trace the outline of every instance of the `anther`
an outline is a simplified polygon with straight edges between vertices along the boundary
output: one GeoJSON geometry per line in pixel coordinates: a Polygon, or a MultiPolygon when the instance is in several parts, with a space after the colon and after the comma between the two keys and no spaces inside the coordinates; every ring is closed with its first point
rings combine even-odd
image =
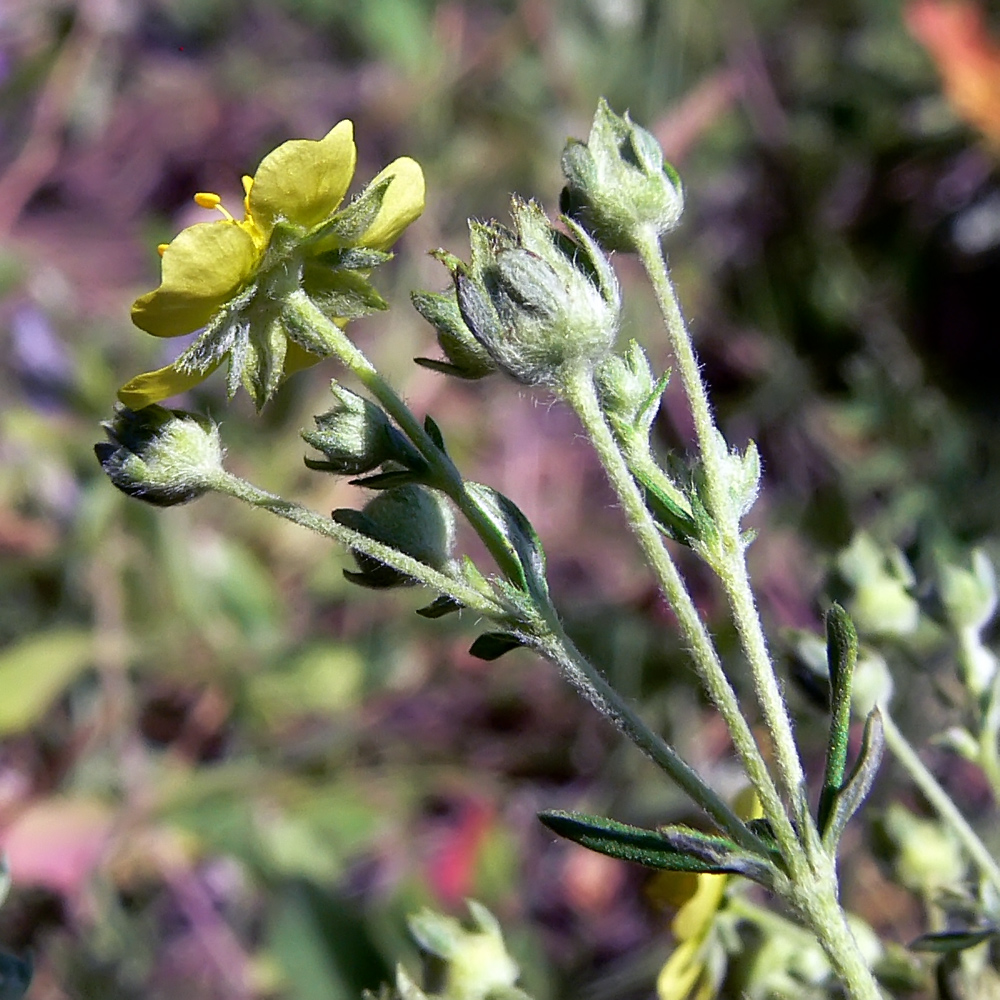
{"type": "Polygon", "coordinates": [[[228,221],[235,221],[231,214],[221,203],[221,198],[218,194],[206,192],[199,192],[194,195],[194,200],[196,204],[205,209],[215,209],[221,212],[228,221]]]}

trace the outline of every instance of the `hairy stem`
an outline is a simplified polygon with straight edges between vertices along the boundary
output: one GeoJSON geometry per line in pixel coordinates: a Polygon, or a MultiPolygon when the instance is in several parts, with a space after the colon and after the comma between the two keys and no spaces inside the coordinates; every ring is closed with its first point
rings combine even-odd
{"type": "Polygon", "coordinates": [[[916,751],[899,729],[886,709],[882,707],[882,716],[886,743],[888,747],[939,816],[951,829],[983,876],[989,880],[996,889],[1000,891],[1000,867],[946,792],[923,763],[916,751]]]}
{"type": "Polygon", "coordinates": [[[634,479],[601,410],[591,373],[583,368],[567,373],[561,387],[562,393],[576,412],[592,442],[634,532],[690,647],[696,668],[711,698],[728,726],[736,749],[787,860],[800,856],[798,839],[735,693],[723,669],[714,645],[634,479]]]}
{"type": "Polygon", "coordinates": [[[566,679],[650,759],[672,778],[681,789],[710,815],[722,831],[728,834],[742,847],[761,855],[769,853],[766,845],[753,833],[720,796],[711,789],[662,737],[651,730],[622,696],[607,682],[569,639],[558,622],[553,622],[547,632],[531,643],[532,648],[555,664],[566,679]]]}
{"type": "Polygon", "coordinates": [[[246,481],[222,470],[212,487],[214,491],[236,498],[250,505],[267,511],[368,556],[443,594],[447,594],[471,610],[498,620],[503,620],[508,614],[507,609],[461,580],[436,570],[400,551],[298,504],[261,489],[246,481]]]}
{"type": "Polygon", "coordinates": [[[719,532],[719,548],[716,568],[727,594],[745,655],[751,668],[756,693],[772,740],[786,795],[794,802],[805,786],[805,777],[795,741],[791,723],[772,663],[748,574],[740,533],[739,516],[730,497],[726,495],[728,478],[724,466],[726,458],[725,443],[715,424],[705,385],[655,231],[647,226],[637,234],[637,245],[641,259],[653,286],[665,323],[675,360],[691,410],[704,470],[707,505],[719,532]]]}
{"type": "Polygon", "coordinates": [[[493,525],[467,493],[464,479],[448,456],[439,449],[414,414],[361,350],[348,338],[340,328],[324,315],[304,292],[298,291],[291,294],[284,306],[296,321],[322,334],[325,341],[333,347],[337,359],[355,375],[418,450],[430,467],[433,484],[452,500],[483,541],[500,570],[512,582],[521,582],[523,570],[493,525]]]}

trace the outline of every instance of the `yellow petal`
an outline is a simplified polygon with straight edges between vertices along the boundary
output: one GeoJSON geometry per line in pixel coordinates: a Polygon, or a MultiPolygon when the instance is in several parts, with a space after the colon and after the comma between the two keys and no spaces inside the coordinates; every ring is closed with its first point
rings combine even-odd
{"type": "Polygon", "coordinates": [[[703,873],[698,876],[698,888],[694,895],[677,913],[672,923],[672,931],[678,940],[686,941],[696,939],[704,935],[712,923],[723,897],[729,876],[703,873]]]}
{"type": "Polygon", "coordinates": [[[285,378],[301,370],[314,365],[323,359],[316,355],[309,352],[293,341],[289,341],[284,361],[283,371],[285,378]]]}
{"type": "Polygon", "coordinates": [[[405,228],[421,215],[424,208],[425,188],[422,170],[417,162],[407,157],[402,157],[390,164],[373,179],[372,185],[388,177],[394,178],[385,193],[380,210],[371,226],[358,241],[359,245],[381,250],[386,250],[394,243],[405,228]]]}
{"type": "Polygon", "coordinates": [[[689,941],[682,944],[675,950],[661,970],[657,979],[656,987],[659,1000],[686,1000],[702,973],[703,965],[698,956],[700,948],[697,942],[689,941]]]}
{"type": "Polygon", "coordinates": [[[356,163],[356,150],[353,139],[353,124],[346,120],[339,123],[321,140],[291,140],[284,143],[265,157],[254,176],[248,198],[248,213],[265,234],[269,233],[275,222],[282,219],[304,227],[314,226],[331,215],[341,202],[352,180],[356,163]]]}
{"type": "Polygon", "coordinates": [[[186,391],[204,380],[218,365],[203,373],[183,373],[172,365],[136,376],[118,390],[118,399],[133,411],[186,391]]]}
{"type": "Polygon", "coordinates": [[[222,304],[234,296],[252,275],[258,261],[253,241],[245,230],[233,222],[221,221],[212,223],[200,223],[183,230],[167,247],[163,254],[161,284],[157,289],[138,298],[132,306],[132,320],[139,328],[156,336],[171,337],[189,333],[206,325],[222,304]]]}

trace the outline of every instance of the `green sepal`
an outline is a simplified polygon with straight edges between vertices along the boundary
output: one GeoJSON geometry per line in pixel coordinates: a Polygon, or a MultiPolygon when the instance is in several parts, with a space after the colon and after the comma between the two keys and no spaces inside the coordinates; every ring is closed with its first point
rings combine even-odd
{"type": "Polygon", "coordinates": [[[884,752],[885,744],[884,729],[880,710],[876,706],[867,716],[859,755],[854,767],[842,786],[833,797],[825,828],[821,828],[824,846],[833,854],[847,824],[868,795],[875,780],[884,752]]]}
{"type": "Polygon", "coordinates": [[[446,615],[463,609],[464,605],[449,595],[441,595],[430,604],[416,610],[416,614],[429,619],[435,619],[446,616],[446,615]]]}
{"type": "MultiPolygon", "coordinates": [[[[411,291],[411,300],[414,307],[436,330],[438,343],[448,361],[437,361],[433,359],[417,358],[416,362],[425,368],[469,380],[477,380],[497,372],[497,366],[483,346],[477,341],[465,322],[459,309],[454,286],[447,293],[434,293],[423,291],[411,291]]],[[[462,262],[441,250],[436,255],[446,263],[453,272],[462,262]]]]}
{"type": "MultiPolygon", "coordinates": [[[[350,485],[376,490],[385,490],[404,485],[423,482],[423,477],[420,471],[405,469],[396,469],[354,479],[348,481],[350,485]]],[[[312,466],[307,458],[305,463],[311,468],[318,468],[317,464],[312,466]]]]}
{"type": "Polygon", "coordinates": [[[368,271],[392,259],[392,253],[371,248],[346,246],[322,252],[313,259],[325,267],[333,269],[352,271],[368,271]]]}
{"type": "Polygon", "coordinates": [[[912,951],[946,954],[957,953],[976,946],[986,941],[1000,937],[1000,928],[993,927],[979,930],[958,930],[924,934],[911,941],[907,947],[912,951]]]}
{"type": "Polygon", "coordinates": [[[489,662],[497,659],[514,649],[524,646],[525,641],[513,634],[505,632],[488,632],[479,636],[470,647],[469,652],[473,657],[489,662]]]}
{"type": "Polygon", "coordinates": [[[379,213],[385,195],[392,181],[392,177],[387,177],[375,184],[371,184],[343,209],[326,222],[315,228],[308,234],[305,241],[306,245],[350,246],[357,243],[371,227],[379,213]]]}
{"type": "Polygon", "coordinates": [[[829,674],[831,715],[824,777],[817,817],[819,832],[825,834],[834,801],[844,784],[849,736],[852,682],[858,655],[858,638],[852,620],[843,607],[835,603],[826,614],[827,660],[829,674]]]}
{"type": "Polygon", "coordinates": [[[467,493],[494,527],[495,531],[520,569],[519,578],[511,581],[522,590],[547,599],[548,593],[545,558],[541,543],[531,523],[511,500],[491,487],[470,481],[466,486],[467,493]]]}
{"type": "Polygon", "coordinates": [[[682,825],[666,826],[652,831],[605,818],[564,811],[547,811],[539,814],[540,821],[556,834],[598,853],[661,870],[717,874],[739,874],[768,886],[773,869],[769,860],[747,852],[727,837],[709,834],[682,825]]]}
{"type": "Polygon", "coordinates": [[[442,433],[438,425],[428,413],[424,420],[424,429],[435,445],[443,454],[447,455],[447,451],[442,433]]]}
{"type": "Polygon", "coordinates": [[[636,479],[642,490],[647,508],[656,520],[659,528],[670,539],[689,546],[697,539],[697,525],[690,513],[683,508],[650,476],[639,473],[636,479]]]}

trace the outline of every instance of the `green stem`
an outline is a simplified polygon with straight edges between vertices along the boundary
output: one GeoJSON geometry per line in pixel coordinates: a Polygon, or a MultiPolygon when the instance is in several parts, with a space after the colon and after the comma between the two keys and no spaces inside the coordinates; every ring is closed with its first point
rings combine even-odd
{"type": "Polygon", "coordinates": [[[519,584],[524,580],[522,568],[492,524],[466,491],[464,479],[449,457],[439,449],[414,414],[361,350],[301,290],[291,293],[285,303],[285,309],[293,319],[320,334],[342,364],[349,369],[380,404],[428,463],[433,484],[452,500],[483,541],[498,567],[507,579],[519,584]]]}
{"type": "Polygon", "coordinates": [[[950,827],[982,874],[1000,891],[1000,867],[946,792],[923,763],[916,751],[896,725],[886,709],[882,707],[882,715],[886,744],[942,820],[950,827]]]}
{"type": "Polygon", "coordinates": [[[680,788],[709,814],[721,830],[728,834],[742,847],[762,856],[770,853],[765,843],[751,831],[722,798],[707,785],[687,762],[661,737],[650,729],[623,697],[604,679],[567,636],[557,620],[549,625],[549,630],[530,643],[533,649],[556,665],[565,678],[649,758],[671,777],[680,788]]]}
{"type": "Polygon", "coordinates": [[[627,519],[660,583],[664,594],[676,617],[691,650],[695,664],[712,700],[727,724],[736,749],[787,860],[791,863],[801,852],[798,839],[735,693],[723,669],[712,641],[674,562],[664,544],[659,530],[604,418],[590,371],[582,368],[566,373],[560,390],[576,412],[595,449],[618,496],[627,519]]]}
{"type": "Polygon", "coordinates": [[[225,471],[221,471],[212,486],[214,491],[233,497],[257,508],[262,509],[340,543],[349,549],[358,551],[395,569],[422,584],[452,597],[471,610],[497,620],[504,620],[508,614],[507,609],[461,580],[436,570],[400,551],[300,505],[263,490],[244,480],[225,471]]]}
{"type": "Polygon", "coordinates": [[[800,797],[805,786],[805,776],[794,738],[792,726],[771,660],[748,574],[737,512],[727,492],[725,442],[715,424],[706,389],[655,230],[646,226],[636,234],[638,251],[653,287],[664,318],[673,354],[691,410],[705,475],[707,505],[719,532],[718,558],[716,568],[727,594],[744,651],[753,675],[755,690],[772,740],[786,795],[794,802],[800,797]]]}
{"type": "Polygon", "coordinates": [[[845,912],[839,903],[836,877],[830,860],[830,866],[814,884],[810,891],[803,892],[799,910],[823,948],[834,970],[846,988],[851,1000],[884,1000],[884,995],[873,973],[860,949],[847,921],[845,912]]]}

